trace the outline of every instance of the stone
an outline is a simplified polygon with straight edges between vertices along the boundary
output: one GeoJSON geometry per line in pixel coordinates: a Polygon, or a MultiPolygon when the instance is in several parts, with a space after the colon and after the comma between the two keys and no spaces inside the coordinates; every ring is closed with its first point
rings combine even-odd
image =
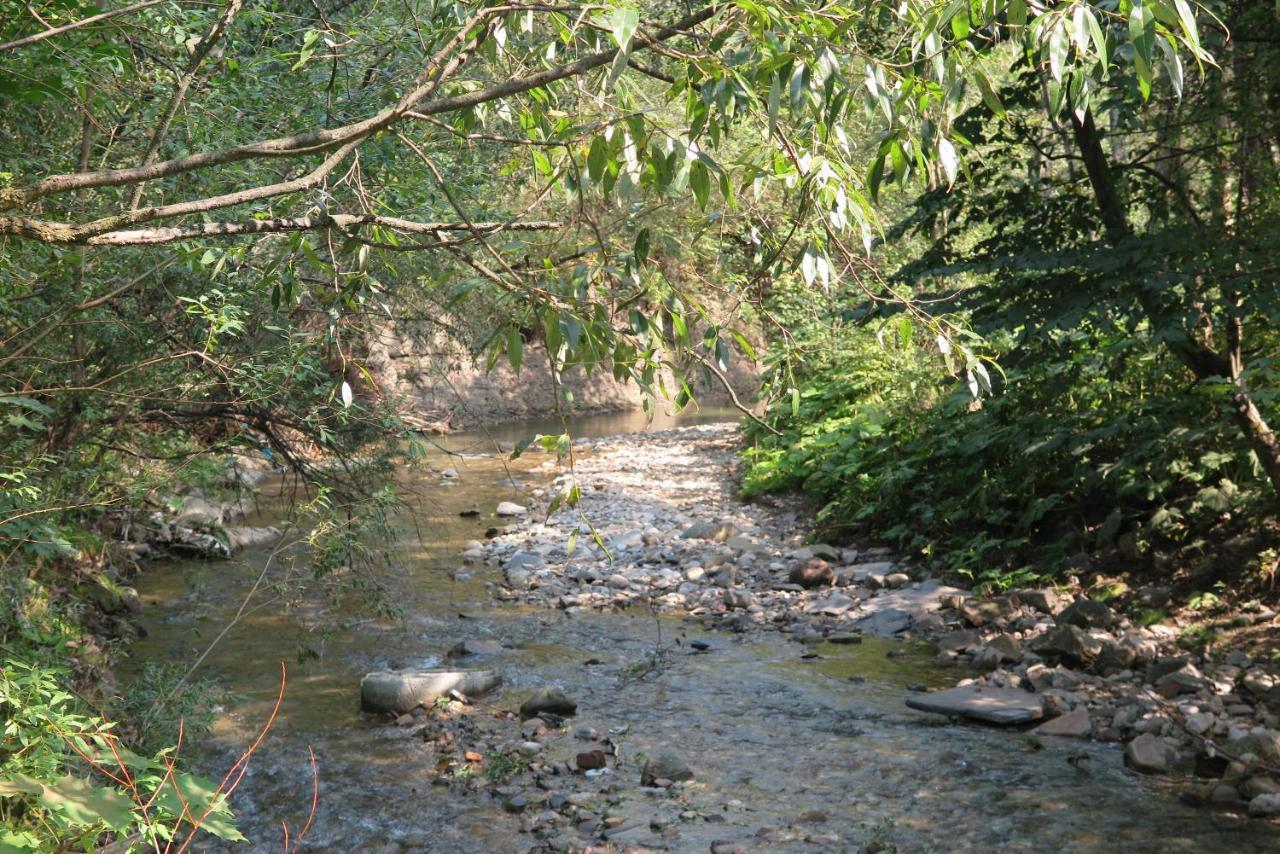
{"type": "Polygon", "coordinates": [[[1016,689],[988,688],[977,685],[969,685],[907,698],[906,705],[917,710],[967,718],[997,725],[1008,725],[1028,722],[1041,719],[1044,713],[1040,696],[1016,689]]]}
{"type": "Polygon", "coordinates": [[[184,498],[180,509],[174,521],[178,524],[189,526],[201,526],[218,525],[222,523],[224,516],[223,508],[209,502],[199,495],[192,495],[184,498]]]}
{"type": "Polygon", "coordinates": [[[544,560],[543,556],[534,552],[516,551],[509,556],[504,565],[504,569],[508,571],[517,570],[524,570],[529,571],[541,568],[544,564],[544,560]]]}
{"type": "Polygon", "coordinates": [[[707,520],[693,524],[680,533],[679,537],[683,539],[705,539],[723,542],[736,535],[736,530],[732,524],[711,521],[707,520]]]}
{"type": "Polygon", "coordinates": [[[905,573],[899,572],[895,572],[884,577],[884,586],[889,589],[899,589],[908,586],[911,582],[910,576],[905,573]]]}
{"type": "Polygon", "coordinates": [[[1254,817],[1268,817],[1280,815],[1280,794],[1261,794],[1249,801],[1249,816],[1254,817]]]}
{"type": "Polygon", "coordinates": [[[603,750],[597,749],[578,753],[575,759],[575,766],[580,771],[584,771],[601,769],[606,767],[606,755],[603,750]]]}
{"type": "Polygon", "coordinates": [[[1117,618],[1115,612],[1104,603],[1085,598],[1080,598],[1064,609],[1057,615],[1056,620],[1059,625],[1068,625],[1086,629],[1091,628],[1107,629],[1115,624],[1117,618]]]}
{"type": "Polygon", "coordinates": [[[1241,799],[1236,787],[1221,783],[1214,786],[1211,791],[1209,799],[1210,803],[1222,806],[1234,804],[1238,803],[1241,799]]]}
{"type": "Polygon", "coordinates": [[[754,596],[750,591],[740,588],[733,588],[731,589],[726,589],[723,594],[723,600],[727,608],[742,610],[751,607],[754,603],[754,596]]]}
{"type": "Polygon", "coordinates": [[[1253,731],[1233,740],[1225,747],[1229,752],[1246,763],[1273,766],[1280,766],[1280,733],[1268,731],[1253,731]]]}
{"type": "Polygon", "coordinates": [[[842,551],[828,544],[819,543],[808,546],[807,549],[812,556],[829,561],[836,561],[841,559],[842,555],[842,551]]]}
{"type": "Polygon", "coordinates": [[[501,675],[491,669],[449,670],[404,669],[404,670],[370,672],[360,682],[361,708],[367,712],[405,713],[420,705],[428,705],[452,691],[468,696],[478,696],[486,693],[501,684],[501,675]]]}
{"type": "Polygon", "coordinates": [[[1275,779],[1264,774],[1255,774],[1240,785],[1240,794],[1247,799],[1252,799],[1264,795],[1280,795],[1280,782],[1275,779]]]}
{"type": "Polygon", "coordinates": [[[497,506],[495,510],[496,515],[502,517],[511,517],[523,515],[528,512],[526,508],[513,502],[507,501],[502,501],[497,506]]]}
{"type": "Polygon", "coordinates": [[[1008,599],[1001,597],[986,599],[968,599],[960,603],[958,610],[969,624],[978,627],[984,626],[1012,616],[1014,609],[1008,599]]]}
{"type": "Polygon", "coordinates": [[[641,786],[653,786],[658,779],[667,780],[675,782],[686,781],[694,779],[694,774],[686,762],[677,754],[671,751],[662,751],[644,762],[641,772],[641,786]]]}
{"type": "Polygon", "coordinates": [[[986,648],[995,650],[999,655],[1002,662],[1017,662],[1023,657],[1023,651],[1020,642],[1010,634],[1000,634],[987,641],[986,648]]]}
{"type": "Polygon", "coordinates": [[[272,544],[280,538],[281,534],[280,530],[274,527],[258,527],[241,526],[225,528],[229,547],[233,551],[248,548],[254,548],[272,544]]]}
{"type": "Polygon", "coordinates": [[[561,716],[568,716],[576,714],[577,703],[566,696],[561,689],[553,687],[544,687],[536,690],[520,707],[520,713],[523,718],[529,718],[549,714],[561,716]]]}
{"type": "Polygon", "coordinates": [[[1041,613],[1052,615],[1056,614],[1063,608],[1063,601],[1056,591],[1051,588],[1018,591],[1016,595],[1021,603],[1041,613]]]}
{"type": "Polygon", "coordinates": [[[1213,728],[1215,720],[1214,715],[1207,713],[1196,713],[1186,717],[1185,725],[1188,731],[1195,735],[1203,735],[1213,728]]]}
{"type": "Polygon", "coordinates": [[[906,630],[910,627],[911,617],[909,613],[897,609],[887,608],[878,611],[860,620],[857,624],[857,629],[864,634],[890,636],[906,630]]]}
{"type": "Polygon", "coordinates": [[[1101,642],[1091,637],[1074,625],[1058,625],[1048,631],[1032,644],[1033,651],[1052,662],[1064,662],[1074,665],[1088,665],[1102,652],[1103,646],[1101,642]]]}
{"type": "Polygon", "coordinates": [[[1036,736],[1054,736],[1072,738],[1087,738],[1091,736],[1093,731],[1093,722],[1087,709],[1079,708],[1041,724],[1031,731],[1036,736]]]}
{"type": "Polygon", "coordinates": [[[792,569],[788,578],[789,582],[800,586],[806,589],[811,589],[822,586],[833,586],[836,582],[836,574],[825,560],[816,557],[810,559],[803,564],[792,569]]]}
{"type": "Polygon", "coordinates": [[[1167,738],[1150,733],[1144,733],[1131,741],[1126,745],[1124,757],[1126,764],[1131,768],[1142,773],[1155,774],[1169,774],[1180,762],[1181,758],[1176,743],[1167,738]]]}
{"type": "Polygon", "coordinates": [[[493,655],[501,653],[504,648],[499,641],[485,639],[475,639],[458,642],[446,652],[446,660],[455,660],[472,656],[483,655],[493,655]]]}
{"type": "Polygon", "coordinates": [[[1155,683],[1156,692],[1167,698],[1171,698],[1180,694],[1189,693],[1194,693],[1209,687],[1209,683],[1195,666],[1188,663],[1181,668],[1158,678],[1155,683]]]}

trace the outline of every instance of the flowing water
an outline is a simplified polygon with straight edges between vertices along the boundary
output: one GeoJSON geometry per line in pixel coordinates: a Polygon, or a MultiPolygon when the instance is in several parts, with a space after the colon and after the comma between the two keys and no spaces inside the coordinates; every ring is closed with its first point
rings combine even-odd
{"type": "MultiPolygon", "coordinates": [[[[575,616],[503,605],[490,599],[484,584],[499,577],[494,568],[475,567],[472,577],[455,580],[460,548],[496,522],[489,512],[500,500],[531,501],[519,482],[538,483],[540,454],[509,462],[493,445],[539,431],[560,432],[559,422],[529,422],[478,435],[451,436],[435,468],[455,467],[460,477],[446,484],[436,470],[408,474],[417,496],[401,542],[403,562],[386,580],[388,592],[404,611],[402,620],[358,619],[328,636],[317,630],[328,622],[320,604],[302,604],[286,617],[275,604],[249,608],[206,658],[201,671],[229,692],[200,756],[212,772],[229,764],[269,716],[285,662],[289,681],[281,711],[232,803],[253,850],[279,850],[281,820],[295,829],[305,820],[311,799],[310,747],[317,757],[320,785],[319,809],[302,849],[320,851],[506,852],[527,850],[537,842],[495,798],[433,785],[433,766],[420,740],[358,709],[358,680],[369,669],[433,665],[458,640],[494,639],[510,648],[493,660],[507,682],[489,702],[512,710],[538,685],[558,685],[580,703],[577,722],[616,732],[626,756],[675,747],[698,774],[679,809],[698,813],[666,838],[672,850],[706,852],[718,840],[740,841],[750,851],[1122,851],[1280,851],[1278,828],[1182,805],[1171,787],[1126,773],[1117,746],[1046,739],[1040,749],[1016,732],[949,724],[904,708],[907,684],[950,685],[957,675],[933,668],[929,654],[873,637],[859,645],[819,647],[820,658],[801,660],[802,647],[776,634],[727,635],[704,632],[698,623],[634,613],[575,616]],[[646,679],[626,678],[661,643],[674,649],[664,668],[646,679]],[[298,664],[300,640],[321,656],[298,664]],[[693,652],[686,642],[697,638],[711,644],[708,652],[693,652]],[[486,510],[477,518],[458,517],[473,506],[486,510]]],[[[226,562],[153,565],[139,580],[149,636],[132,647],[136,660],[193,662],[236,613],[267,559],[262,550],[226,562]]],[[[575,436],[606,435],[646,428],[641,415],[580,418],[568,425],[575,436]]],[[[667,808],[647,794],[623,794],[624,807],[638,816],[667,808]]],[[[278,510],[267,488],[256,524],[267,524],[278,510]]],[[[635,766],[625,766],[617,774],[634,790],[635,766]]],[[[587,784],[580,778],[563,778],[565,793],[587,784]]],[[[702,420],[725,420],[728,414],[712,412],[702,420]]]]}

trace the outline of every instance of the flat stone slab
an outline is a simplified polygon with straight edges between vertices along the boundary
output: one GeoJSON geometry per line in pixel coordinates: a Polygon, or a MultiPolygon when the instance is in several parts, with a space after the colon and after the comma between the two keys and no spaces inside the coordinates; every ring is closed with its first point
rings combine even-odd
{"type": "Polygon", "coordinates": [[[441,696],[455,690],[464,695],[475,696],[486,693],[501,684],[501,677],[496,671],[485,669],[459,670],[411,670],[370,672],[360,682],[362,710],[372,712],[405,713],[420,705],[428,705],[441,696]]]}
{"type": "Polygon", "coordinates": [[[1040,696],[1016,689],[984,687],[972,685],[908,697],[905,702],[908,707],[922,711],[967,718],[997,725],[1011,725],[1040,720],[1044,714],[1040,696]]]}

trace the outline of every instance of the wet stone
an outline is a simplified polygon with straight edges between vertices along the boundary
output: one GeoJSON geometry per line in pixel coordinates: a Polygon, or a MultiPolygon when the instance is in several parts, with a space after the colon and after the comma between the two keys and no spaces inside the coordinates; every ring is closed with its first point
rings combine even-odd
{"type": "Polygon", "coordinates": [[[566,696],[560,688],[540,688],[520,706],[521,716],[527,718],[548,714],[563,716],[576,715],[577,703],[566,696]]]}
{"type": "Polygon", "coordinates": [[[907,698],[906,705],[917,710],[965,718],[998,725],[1010,725],[1030,722],[1042,718],[1044,714],[1041,699],[1037,695],[1014,689],[988,688],[976,685],[970,685],[907,698]]]}

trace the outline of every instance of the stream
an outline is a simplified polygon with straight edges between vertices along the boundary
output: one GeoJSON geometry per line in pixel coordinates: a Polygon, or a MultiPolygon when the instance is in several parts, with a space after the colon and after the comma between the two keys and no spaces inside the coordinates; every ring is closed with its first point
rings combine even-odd
{"type": "MultiPolygon", "coordinates": [[[[539,686],[559,686],[580,705],[570,729],[586,725],[611,733],[629,756],[676,748],[697,774],[676,808],[653,790],[641,790],[636,765],[620,765],[611,778],[556,777],[563,792],[619,790],[616,809],[637,820],[636,834],[616,836],[602,851],[661,845],[679,851],[1024,851],[1280,851],[1280,828],[1181,804],[1175,786],[1125,771],[1118,745],[1044,738],[1038,749],[1019,732],[950,723],[903,706],[906,685],[951,686],[959,676],[935,665],[930,651],[870,636],[862,644],[817,646],[818,658],[801,659],[802,646],[775,632],[716,633],[693,621],[642,612],[573,614],[497,602],[484,587],[502,576],[494,566],[476,565],[455,577],[464,544],[482,537],[500,500],[540,506],[527,489],[549,480],[541,453],[510,461],[494,447],[535,432],[560,432],[559,422],[529,422],[440,440],[456,457],[433,454],[434,470],[407,474],[415,493],[400,538],[401,562],[384,579],[390,599],[403,607],[403,619],[353,619],[327,636],[318,630],[331,622],[322,602],[302,601],[286,616],[277,605],[249,609],[208,655],[200,671],[225,691],[212,732],[198,748],[198,762],[217,775],[253,740],[274,705],[283,661],[289,673],[284,702],[231,805],[253,850],[279,850],[281,820],[295,831],[307,820],[313,786],[308,746],[315,751],[321,793],[302,851],[519,852],[541,844],[497,798],[440,785],[424,746],[401,728],[358,710],[358,680],[368,670],[437,665],[459,640],[497,640],[505,649],[492,660],[506,683],[485,701],[512,711],[539,686]],[[660,644],[671,650],[663,666],[645,679],[626,678],[660,644]],[[300,639],[319,656],[299,663],[300,639]],[[446,482],[439,473],[450,466],[460,475],[446,482]],[[473,506],[483,511],[472,519],[458,516],[473,506]]],[[[223,562],[156,561],[137,579],[148,636],[130,647],[134,661],[191,663],[232,619],[262,569],[269,550],[255,550],[223,562]]],[[[647,425],[642,414],[575,418],[568,426],[574,436],[598,436],[672,427],[671,417],[647,425]]],[[[267,483],[247,524],[269,524],[279,516],[278,483],[267,483]]],[[[679,424],[729,420],[729,412],[706,411],[679,424]]],[[[569,826],[557,838],[576,838],[569,826]]]]}

